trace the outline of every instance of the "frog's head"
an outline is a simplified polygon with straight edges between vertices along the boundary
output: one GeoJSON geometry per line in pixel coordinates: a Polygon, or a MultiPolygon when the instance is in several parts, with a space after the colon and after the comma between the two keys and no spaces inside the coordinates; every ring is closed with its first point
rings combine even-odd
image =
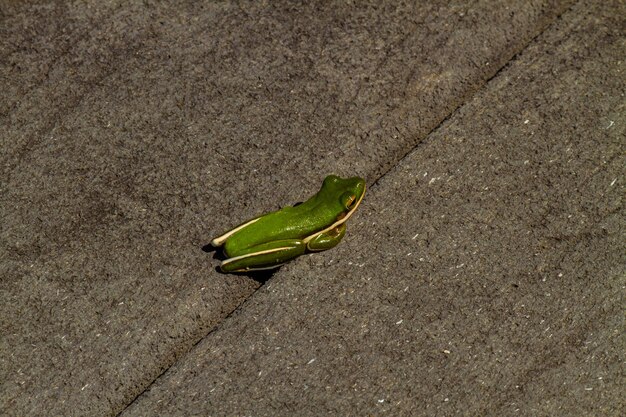
{"type": "Polygon", "coordinates": [[[330,175],[325,178],[322,186],[322,190],[333,199],[337,199],[341,205],[341,212],[340,217],[346,220],[356,209],[360,203],[365,193],[366,187],[365,180],[359,177],[355,177],[343,179],[335,175],[330,175]]]}

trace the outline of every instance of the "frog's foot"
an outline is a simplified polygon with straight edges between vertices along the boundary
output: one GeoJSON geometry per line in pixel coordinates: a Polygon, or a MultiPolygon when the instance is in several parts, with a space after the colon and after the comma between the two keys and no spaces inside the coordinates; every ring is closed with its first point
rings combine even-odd
{"type": "Polygon", "coordinates": [[[316,236],[307,243],[307,249],[310,251],[321,251],[329,249],[337,245],[341,240],[344,236],[346,232],[346,226],[344,222],[342,224],[326,232],[320,234],[316,236]]]}
{"type": "Polygon", "coordinates": [[[233,272],[244,272],[271,269],[276,268],[286,262],[296,257],[305,253],[306,245],[302,240],[296,239],[287,239],[261,244],[247,249],[247,253],[224,260],[221,264],[220,269],[224,272],[228,273],[233,272]]]}

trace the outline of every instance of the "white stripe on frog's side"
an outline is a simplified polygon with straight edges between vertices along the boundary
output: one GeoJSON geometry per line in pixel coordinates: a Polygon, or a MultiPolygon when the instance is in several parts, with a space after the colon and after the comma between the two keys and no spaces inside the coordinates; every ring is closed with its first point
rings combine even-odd
{"type": "MultiPolygon", "coordinates": [[[[255,256],[260,255],[269,254],[280,251],[284,250],[293,249],[293,247],[278,247],[280,248],[269,249],[251,253],[230,258],[222,261],[221,266],[224,266],[236,261],[255,256]]],[[[245,270],[254,270],[252,268],[245,270]]],[[[271,269],[269,268],[261,268],[264,269],[271,269]]]]}
{"type": "Polygon", "coordinates": [[[275,269],[285,264],[286,262],[282,263],[280,263],[275,265],[264,267],[246,267],[239,269],[234,270],[229,272],[253,272],[267,270],[275,269]]]}
{"type": "Polygon", "coordinates": [[[220,236],[215,238],[210,242],[213,247],[217,247],[222,246],[225,241],[233,234],[249,225],[254,223],[260,219],[260,215],[259,217],[253,219],[231,230],[220,236]]]}

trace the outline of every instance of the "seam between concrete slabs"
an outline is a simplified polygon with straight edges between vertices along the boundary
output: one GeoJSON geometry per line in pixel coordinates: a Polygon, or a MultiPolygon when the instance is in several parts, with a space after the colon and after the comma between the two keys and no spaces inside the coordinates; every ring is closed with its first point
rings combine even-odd
{"type": "MultiPolygon", "coordinates": [[[[465,106],[474,99],[475,96],[486,88],[497,77],[504,71],[510,67],[531,44],[558,21],[562,18],[563,14],[570,12],[582,0],[578,0],[567,7],[553,18],[550,22],[542,27],[531,37],[505,62],[490,76],[483,81],[480,85],[466,93],[455,107],[451,109],[445,117],[441,119],[439,123],[431,128],[424,136],[424,137],[412,146],[408,147],[406,151],[402,156],[391,163],[367,188],[376,187],[381,179],[389,173],[412,153],[425,145],[430,140],[430,136],[434,133],[445,127],[449,120],[454,116],[465,106]]],[[[272,279],[273,273],[268,280],[262,281],[260,286],[255,290],[240,304],[226,315],[213,327],[203,336],[178,355],[178,359],[166,368],[129,402],[124,407],[114,414],[117,417],[121,416],[137,399],[151,388],[155,382],[165,374],[185,356],[190,352],[205,339],[215,332],[227,325],[232,316],[245,308],[246,304],[252,300],[255,294],[267,284],[272,279]]]]}
{"type": "Polygon", "coordinates": [[[476,95],[490,84],[494,79],[511,66],[528,47],[532,43],[559,20],[561,19],[562,15],[572,10],[581,0],[574,3],[555,16],[553,20],[539,31],[526,42],[521,49],[514,53],[509,60],[505,63],[479,86],[466,94],[462,101],[447,114],[438,124],[428,131],[424,138],[411,147],[386,170],[382,174],[378,176],[368,188],[376,186],[380,180],[384,177],[410,155],[414,151],[423,146],[429,139],[431,135],[444,127],[451,118],[459,112],[459,110],[472,100],[476,95]]]}

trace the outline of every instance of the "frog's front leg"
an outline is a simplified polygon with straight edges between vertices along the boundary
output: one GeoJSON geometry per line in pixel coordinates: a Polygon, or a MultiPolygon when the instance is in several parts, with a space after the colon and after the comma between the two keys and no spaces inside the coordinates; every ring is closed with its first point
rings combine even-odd
{"type": "Polygon", "coordinates": [[[341,240],[344,236],[346,232],[346,227],[345,223],[344,223],[326,232],[316,235],[314,238],[307,242],[307,249],[310,251],[321,251],[329,249],[337,245],[341,240]]]}
{"type": "Polygon", "coordinates": [[[282,264],[292,259],[305,253],[306,245],[301,239],[285,239],[257,245],[252,247],[248,248],[244,254],[232,257],[223,261],[220,267],[223,272],[243,272],[276,268],[282,264]]]}

